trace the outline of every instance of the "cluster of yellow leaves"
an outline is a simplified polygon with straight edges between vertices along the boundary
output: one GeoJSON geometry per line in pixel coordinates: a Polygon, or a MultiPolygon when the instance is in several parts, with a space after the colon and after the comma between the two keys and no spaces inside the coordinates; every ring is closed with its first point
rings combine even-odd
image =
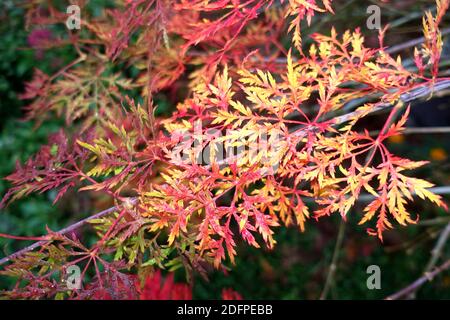
{"type": "Polygon", "coordinates": [[[422,46],[421,54],[416,50],[415,54],[416,60],[416,64],[418,64],[419,69],[423,66],[422,58],[428,59],[428,64],[432,66],[432,73],[434,78],[437,77],[438,67],[441,55],[443,44],[442,39],[442,35],[439,29],[439,25],[444,15],[448,9],[450,4],[450,0],[436,0],[437,10],[436,16],[433,16],[432,11],[427,11],[423,19],[423,29],[425,41],[422,46]]]}
{"type": "Polygon", "coordinates": [[[406,176],[399,172],[408,169],[414,169],[425,164],[425,161],[414,162],[404,159],[396,159],[394,163],[397,166],[383,166],[378,169],[370,168],[370,172],[377,172],[379,184],[378,193],[374,194],[375,198],[372,202],[365,207],[365,215],[358,224],[363,224],[373,219],[376,213],[379,212],[376,231],[369,230],[369,233],[378,235],[381,240],[383,231],[387,228],[392,228],[392,224],[388,221],[387,212],[400,224],[404,225],[411,223],[415,224],[417,220],[412,219],[405,206],[408,201],[413,201],[413,193],[423,199],[427,199],[439,206],[447,208],[441,197],[430,192],[427,188],[433,187],[433,184],[425,180],[406,176]]]}

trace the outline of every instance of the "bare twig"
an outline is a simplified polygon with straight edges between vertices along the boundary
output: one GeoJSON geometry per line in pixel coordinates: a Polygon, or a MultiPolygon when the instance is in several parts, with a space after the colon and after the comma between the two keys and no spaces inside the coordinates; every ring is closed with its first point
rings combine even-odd
{"type": "Polygon", "coordinates": [[[446,224],[450,222],[450,217],[448,216],[444,216],[446,217],[439,217],[431,219],[422,220],[417,223],[416,225],[419,226],[432,226],[446,224]]]}
{"type": "Polygon", "coordinates": [[[343,242],[345,230],[345,223],[346,223],[344,219],[343,218],[340,222],[338,234],[335,247],[334,250],[332,259],[328,272],[325,285],[320,297],[320,300],[324,300],[327,296],[330,288],[334,280],[334,276],[336,269],[339,255],[343,242]]]}
{"type": "MultiPolygon", "coordinates": [[[[406,135],[407,134],[435,134],[450,133],[450,127],[406,127],[402,132],[402,134],[406,135]]],[[[378,131],[371,131],[368,133],[372,136],[376,135],[380,132],[378,131]]]]}
{"type": "MultiPolygon", "coordinates": [[[[424,42],[424,37],[420,37],[420,38],[413,39],[404,43],[403,43],[393,46],[386,50],[386,52],[390,54],[398,52],[420,44],[424,42]]],[[[446,28],[441,30],[441,34],[444,35],[450,34],[450,28],[446,28]]]]}
{"type": "Polygon", "coordinates": [[[449,269],[450,269],[450,259],[443,264],[437,268],[430,272],[426,273],[422,276],[406,287],[395,293],[387,297],[386,300],[394,300],[399,299],[418,289],[419,288],[427,282],[429,282],[433,280],[435,276],[449,269]]]}
{"type": "Polygon", "coordinates": [[[435,246],[431,252],[431,257],[425,269],[425,272],[428,272],[434,268],[436,264],[442,253],[442,251],[447,241],[450,236],[450,223],[448,223],[441,233],[435,246]]]}
{"type": "MultiPolygon", "coordinates": [[[[440,235],[432,251],[431,252],[431,256],[427,265],[425,268],[424,273],[425,274],[432,270],[436,265],[437,262],[440,257],[450,235],[450,221],[445,228],[440,232],[440,235]]],[[[417,288],[409,293],[408,298],[410,299],[414,299],[417,291],[420,288],[417,288]]]]}

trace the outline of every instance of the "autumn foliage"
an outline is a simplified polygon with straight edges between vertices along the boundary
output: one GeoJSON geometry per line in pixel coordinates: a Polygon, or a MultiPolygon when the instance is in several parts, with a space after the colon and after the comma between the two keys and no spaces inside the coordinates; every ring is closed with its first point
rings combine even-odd
{"type": "MultiPolygon", "coordinates": [[[[108,288],[119,289],[151,272],[157,274],[142,287],[144,297],[191,298],[189,290],[179,289],[166,293],[173,280],[167,279],[159,293],[148,287],[150,281],[160,284],[159,269],[185,268],[189,276],[194,271],[205,275],[211,266],[221,269],[237,256],[236,243],[242,240],[252,246],[276,247],[274,233],[279,226],[297,225],[303,233],[309,220],[339,214],[344,220],[363,192],[374,197],[361,214],[360,224],[367,226],[368,233],[383,240],[383,232],[397,225],[415,224],[419,216],[407,209],[414,195],[445,208],[442,198],[427,190],[434,185],[407,172],[428,163],[406,159],[389,151],[385,143],[388,138],[401,134],[408,116],[408,103],[425,90],[449,80],[439,76],[439,64],[442,47],[439,25],[449,5],[449,0],[437,0],[437,14],[425,13],[423,24],[425,42],[414,50],[416,72],[404,67],[400,56],[392,56],[383,39],[390,28],[381,29],[377,48],[367,47],[359,29],[338,34],[334,28],[327,34],[312,34],[313,44],[305,46],[303,34],[314,16],[334,14],[332,1],[200,0],[123,0],[96,16],[83,11],[81,29],[34,39],[33,47],[48,49],[70,45],[77,54],[77,58],[51,76],[37,69],[22,96],[27,102],[27,119],[40,123],[51,117],[60,117],[67,123],[35,156],[24,163],[18,163],[16,171],[6,178],[13,185],[3,200],[3,205],[32,193],[57,190],[56,203],[69,189],[107,196],[115,208],[112,213],[90,221],[100,237],[95,245],[87,247],[75,235],[49,231],[39,249],[14,258],[0,273],[26,280],[5,295],[16,298],[38,298],[58,296],[64,298],[98,298],[108,288]],[[82,276],[87,274],[82,291],[67,291],[54,276],[73,264],[82,266],[82,276]],[[360,122],[379,110],[389,110],[385,123],[376,134],[364,129],[360,122]],[[154,98],[161,91],[171,97],[177,108],[170,116],[159,116],[154,98]],[[131,99],[132,93],[138,93],[139,99],[131,99]]],[[[63,24],[67,18],[64,10],[46,1],[28,1],[27,16],[29,27],[63,24]]]]}

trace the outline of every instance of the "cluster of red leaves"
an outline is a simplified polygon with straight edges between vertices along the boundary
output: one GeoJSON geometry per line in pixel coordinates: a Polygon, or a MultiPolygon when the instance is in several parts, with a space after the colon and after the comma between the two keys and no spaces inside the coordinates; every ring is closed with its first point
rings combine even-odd
{"type": "Polygon", "coordinates": [[[140,300],[192,300],[192,289],[190,285],[181,283],[174,283],[174,274],[172,273],[167,276],[163,282],[161,273],[158,269],[152,276],[147,277],[144,285],[140,292],[140,300]]]}
{"type": "MultiPolygon", "coordinates": [[[[151,276],[147,277],[144,286],[140,291],[140,300],[192,300],[192,289],[191,285],[183,283],[174,283],[174,274],[171,273],[163,279],[160,271],[158,270],[151,276]]],[[[242,300],[242,296],[234,290],[228,288],[222,289],[222,300],[242,300]]]]}
{"type": "MultiPolygon", "coordinates": [[[[384,144],[387,138],[402,133],[408,114],[403,105],[411,95],[444,79],[439,77],[439,65],[442,43],[439,25],[449,5],[449,1],[437,0],[437,14],[426,13],[424,21],[425,43],[414,54],[418,73],[404,68],[400,56],[393,58],[382,44],[386,30],[380,31],[378,48],[366,48],[361,30],[347,31],[339,36],[333,27],[329,35],[312,34],[313,44],[306,48],[301,42],[300,23],[305,19],[309,24],[316,13],[333,13],[330,1],[294,0],[288,2],[221,0],[139,0],[116,2],[116,6],[95,16],[84,15],[81,31],[55,37],[55,45],[72,45],[79,55],[75,60],[51,76],[37,70],[22,97],[31,101],[27,108],[29,117],[41,122],[47,117],[61,116],[71,126],[51,139],[36,156],[7,178],[13,186],[2,203],[30,194],[59,188],[57,200],[70,188],[106,194],[114,200],[116,209],[112,215],[92,220],[101,240],[91,248],[83,248],[83,255],[65,246],[81,248],[81,243],[66,239],[65,245],[43,250],[34,259],[15,259],[6,272],[11,276],[21,271],[33,280],[34,265],[60,258],[50,269],[59,270],[66,264],[84,259],[96,272],[96,280],[78,297],[93,296],[93,290],[104,290],[106,280],[98,265],[116,275],[122,269],[184,268],[206,273],[210,264],[220,269],[227,257],[234,263],[238,236],[256,248],[262,243],[271,249],[275,244],[274,227],[296,223],[303,232],[307,218],[340,214],[344,220],[363,191],[375,197],[365,208],[360,224],[375,220],[375,230],[367,230],[382,239],[383,231],[392,227],[392,219],[403,225],[416,222],[406,208],[414,193],[445,208],[441,198],[427,190],[432,184],[424,180],[405,175],[404,171],[418,168],[427,162],[402,159],[391,153],[384,144]],[[165,89],[173,101],[189,92],[169,118],[156,118],[153,96],[165,89]],[[360,126],[360,120],[390,105],[394,106],[376,137],[360,126]],[[286,51],[281,40],[291,36],[292,47],[286,51]],[[101,255],[114,255],[114,263],[107,262],[101,255]],[[142,99],[130,99],[131,92],[139,92],[142,99]],[[227,158],[219,156],[225,149],[227,158]]],[[[33,1],[28,7],[29,25],[63,23],[66,15],[50,4],[42,5],[43,1],[33,1]]],[[[176,286],[169,278],[160,290],[146,292],[145,296],[166,297],[167,289],[176,286]]],[[[44,271],[37,276],[42,285],[51,274],[44,271]]],[[[226,297],[237,296],[227,292],[226,297]]]]}

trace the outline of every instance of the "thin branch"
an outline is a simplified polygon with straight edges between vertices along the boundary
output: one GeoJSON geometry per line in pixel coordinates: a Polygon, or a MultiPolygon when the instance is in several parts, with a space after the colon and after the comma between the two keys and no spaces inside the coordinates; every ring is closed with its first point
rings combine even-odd
{"type": "MultiPolygon", "coordinates": [[[[391,47],[386,50],[386,52],[390,54],[398,52],[408,48],[413,47],[422,43],[425,41],[424,37],[420,37],[420,38],[413,39],[404,43],[399,44],[391,47]]],[[[450,34],[450,28],[445,28],[441,30],[441,35],[443,36],[449,34],[450,34]]]]}
{"type": "Polygon", "coordinates": [[[337,267],[337,263],[339,255],[343,242],[345,230],[345,223],[346,223],[344,219],[341,219],[337,238],[336,243],[334,250],[332,259],[328,272],[325,285],[320,297],[320,300],[325,300],[327,296],[333,282],[335,273],[337,267]]]}
{"type": "Polygon", "coordinates": [[[450,217],[446,216],[447,217],[439,217],[431,219],[422,220],[416,223],[418,224],[415,225],[420,226],[432,226],[446,224],[450,222],[450,217]]]}
{"type": "MultiPolygon", "coordinates": [[[[65,234],[69,233],[86,224],[93,219],[97,219],[105,216],[118,210],[118,206],[114,206],[98,213],[81,220],[71,225],[56,232],[60,234],[65,234]]],[[[50,240],[43,240],[36,242],[31,245],[1,259],[0,260],[0,266],[15,258],[26,253],[35,249],[47,243],[50,240]]],[[[128,198],[128,205],[134,205],[138,199],[135,198],[128,198]]]]}
{"type": "MultiPolygon", "coordinates": [[[[442,231],[432,251],[431,252],[431,256],[427,265],[425,268],[424,273],[426,273],[432,270],[435,266],[442,254],[442,252],[448,239],[450,235],[450,221],[445,228],[442,231]]],[[[412,299],[415,298],[416,293],[419,288],[416,288],[418,289],[412,291],[407,297],[412,299]]]]}
{"type": "MultiPolygon", "coordinates": [[[[450,127],[406,127],[402,132],[403,135],[410,134],[435,134],[450,133],[450,127]]],[[[378,134],[380,132],[375,130],[376,131],[370,131],[369,134],[370,136],[374,136],[378,134]]]]}
{"type": "MultiPolygon", "coordinates": [[[[433,93],[450,88],[450,80],[444,80],[436,82],[432,87],[426,86],[417,88],[401,95],[400,100],[405,103],[410,102],[417,99],[425,97],[429,97],[433,93]]],[[[341,124],[359,115],[364,113],[366,111],[360,111],[356,110],[356,111],[345,114],[334,118],[334,125],[341,124]]],[[[392,106],[392,104],[386,103],[387,104],[382,104],[376,107],[371,110],[370,114],[386,109],[392,106]]]]}
{"type": "Polygon", "coordinates": [[[437,268],[430,272],[426,273],[422,276],[406,287],[384,299],[389,300],[394,300],[399,299],[418,289],[419,288],[427,282],[431,282],[434,278],[436,276],[442,272],[446,271],[446,270],[450,269],[450,259],[443,264],[437,268]]]}

